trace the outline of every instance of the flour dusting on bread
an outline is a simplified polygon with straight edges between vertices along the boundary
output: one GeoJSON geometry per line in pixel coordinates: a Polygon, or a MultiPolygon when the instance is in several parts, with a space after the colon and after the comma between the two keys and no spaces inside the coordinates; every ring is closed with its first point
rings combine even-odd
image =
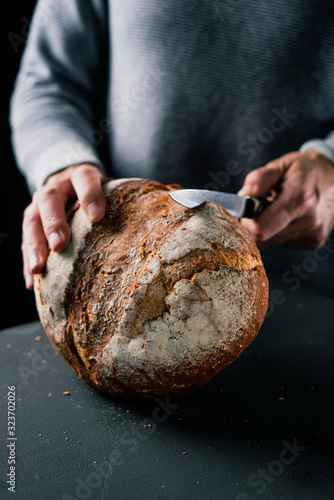
{"type": "Polygon", "coordinates": [[[103,220],[92,224],[85,216],[81,208],[76,208],[70,217],[71,238],[67,249],[60,254],[50,253],[45,272],[35,278],[35,294],[40,317],[48,336],[73,369],[89,384],[107,393],[129,399],[141,399],[186,393],[204,384],[219,371],[238,357],[255,337],[264,319],[268,300],[268,283],[259,252],[252,237],[237,220],[216,203],[206,202],[198,210],[190,210],[175,203],[167,194],[178,186],[169,186],[143,179],[120,179],[103,185],[107,201],[107,211],[103,220]]]}

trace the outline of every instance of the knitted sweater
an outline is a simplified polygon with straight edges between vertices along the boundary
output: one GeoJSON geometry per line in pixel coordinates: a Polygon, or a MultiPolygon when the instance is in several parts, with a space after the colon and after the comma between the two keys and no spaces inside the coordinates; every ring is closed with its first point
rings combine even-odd
{"type": "Polygon", "coordinates": [[[31,192],[40,187],[49,175],[67,166],[84,162],[94,163],[113,177],[144,177],[167,183],[179,183],[184,187],[197,187],[234,192],[240,188],[247,172],[293,150],[316,149],[334,161],[334,2],[278,0],[274,2],[262,0],[54,0],[41,0],[37,3],[11,102],[11,120],[13,145],[18,166],[25,176],[31,192]]]}

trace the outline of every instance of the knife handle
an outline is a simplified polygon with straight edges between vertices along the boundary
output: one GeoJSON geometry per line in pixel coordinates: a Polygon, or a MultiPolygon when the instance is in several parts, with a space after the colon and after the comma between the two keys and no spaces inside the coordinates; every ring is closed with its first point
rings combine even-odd
{"type": "Polygon", "coordinates": [[[271,204],[272,203],[265,198],[261,198],[249,196],[247,198],[247,202],[245,207],[245,211],[243,217],[248,218],[254,218],[258,217],[267,206],[271,204]]]}

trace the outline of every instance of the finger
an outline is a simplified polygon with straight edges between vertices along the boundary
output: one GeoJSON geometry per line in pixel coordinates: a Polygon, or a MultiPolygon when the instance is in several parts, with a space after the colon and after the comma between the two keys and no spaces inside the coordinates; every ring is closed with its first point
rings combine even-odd
{"type": "Polygon", "coordinates": [[[29,270],[28,260],[23,253],[23,274],[25,282],[25,285],[27,289],[31,290],[33,289],[34,279],[33,275],[29,270]]]}
{"type": "Polygon", "coordinates": [[[27,289],[32,289],[33,287],[33,276],[29,268],[29,264],[27,252],[23,243],[24,237],[23,224],[22,227],[22,242],[21,247],[23,263],[23,276],[25,281],[25,285],[27,289]]]}
{"type": "Polygon", "coordinates": [[[260,241],[265,242],[281,232],[291,224],[291,222],[302,217],[309,212],[313,210],[317,202],[316,195],[307,181],[302,183],[297,179],[290,178],[283,183],[281,191],[271,204],[262,212],[260,216],[255,219],[250,219],[244,223],[248,230],[260,241]]]}
{"type": "Polygon", "coordinates": [[[303,247],[307,241],[307,248],[316,248],[326,241],[327,233],[323,225],[318,223],[314,209],[312,208],[302,216],[292,220],[285,228],[279,229],[277,225],[275,227],[275,233],[271,236],[267,236],[269,232],[263,231],[263,227],[256,227],[255,230],[253,224],[260,226],[258,222],[247,219],[242,219],[241,221],[244,227],[245,227],[252,233],[259,248],[262,248],[274,245],[283,244],[290,244],[296,247],[296,242],[301,242],[301,247],[303,247]]]}
{"type": "Polygon", "coordinates": [[[23,232],[22,237],[23,270],[27,289],[33,289],[33,274],[42,272],[44,268],[48,253],[47,244],[38,210],[36,205],[31,204],[26,210],[24,214],[23,224],[22,228],[23,232]]]}
{"type": "Polygon", "coordinates": [[[246,177],[242,188],[239,190],[238,195],[243,196],[264,196],[273,189],[277,185],[284,174],[288,169],[292,162],[296,157],[296,153],[290,153],[271,162],[264,166],[251,171],[246,177]]]}
{"type": "MultiPolygon", "coordinates": [[[[302,228],[301,221],[302,220],[298,219],[289,224],[286,229],[279,232],[272,237],[267,239],[262,240],[260,239],[256,241],[257,245],[261,248],[265,248],[271,246],[282,244],[287,244],[288,242],[292,243],[295,241],[305,241],[305,234],[302,228]]],[[[310,237],[306,238],[310,240],[310,237]]]]}
{"type": "Polygon", "coordinates": [[[291,222],[287,228],[270,239],[265,242],[263,246],[269,246],[281,244],[288,246],[302,248],[320,248],[326,241],[328,235],[323,226],[315,224],[313,214],[305,214],[307,215],[291,222]]]}
{"type": "Polygon", "coordinates": [[[98,221],[102,219],[105,213],[106,203],[105,197],[102,188],[102,183],[105,179],[102,173],[97,168],[92,165],[84,165],[79,167],[78,167],[73,170],[71,179],[78,198],[79,202],[88,218],[93,221],[98,221]]]}
{"type": "Polygon", "coordinates": [[[305,249],[310,249],[315,250],[321,248],[324,244],[326,242],[318,241],[317,239],[311,238],[303,238],[301,239],[295,239],[287,241],[283,243],[284,246],[292,248],[305,249]]]}
{"type": "Polygon", "coordinates": [[[279,164],[268,164],[267,166],[258,168],[258,169],[252,171],[246,176],[243,187],[239,190],[238,195],[241,196],[257,196],[259,197],[264,196],[274,188],[278,183],[284,174],[287,169],[285,165],[279,164]]]}
{"type": "Polygon", "coordinates": [[[48,242],[50,249],[57,252],[64,250],[68,242],[70,232],[66,217],[65,206],[67,199],[61,192],[61,189],[51,186],[46,186],[37,194],[37,203],[43,230],[48,242]]]}
{"type": "Polygon", "coordinates": [[[314,237],[311,234],[306,236],[301,234],[299,237],[292,237],[288,239],[284,236],[277,238],[275,237],[265,242],[259,242],[258,247],[262,249],[263,248],[267,248],[272,246],[281,245],[288,247],[294,248],[305,249],[314,249],[321,248],[325,242],[320,241],[315,234],[314,237]]]}

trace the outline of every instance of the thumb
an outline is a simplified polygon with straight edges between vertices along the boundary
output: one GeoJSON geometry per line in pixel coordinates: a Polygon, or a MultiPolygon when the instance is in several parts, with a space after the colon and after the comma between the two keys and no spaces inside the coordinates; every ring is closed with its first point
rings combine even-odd
{"type": "Polygon", "coordinates": [[[239,190],[238,195],[243,196],[255,196],[260,197],[264,196],[275,187],[290,165],[290,162],[282,161],[282,159],[278,159],[267,164],[266,166],[258,168],[250,172],[246,177],[242,188],[239,190]]]}

